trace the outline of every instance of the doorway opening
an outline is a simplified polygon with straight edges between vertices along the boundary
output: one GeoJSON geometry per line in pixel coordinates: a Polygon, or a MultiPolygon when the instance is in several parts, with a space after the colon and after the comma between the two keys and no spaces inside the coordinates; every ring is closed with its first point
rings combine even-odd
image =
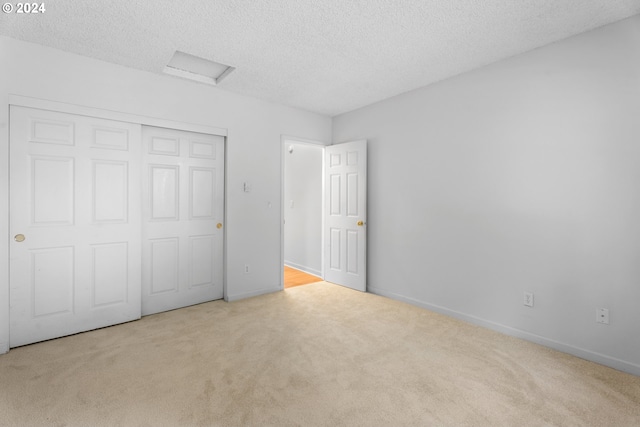
{"type": "Polygon", "coordinates": [[[323,169],[324,147],[320,143],[292,138],[283,138],[283,252],[282,256],[283,264],[283,285],[285,289],[306,284],[314,283],[323,280],[323,237],[322,233],[323,181],[323,169]]]}
{"type": "Polygon", "coordinates": [[[367,211],[366,207],[367,185],[367,140],[357,140],[326,146],[314,142],[283,137],[281,179],[282,186],[281,235],[281,282],[284,289],[285,265],[331,282],[366,293],[367,211]]]}

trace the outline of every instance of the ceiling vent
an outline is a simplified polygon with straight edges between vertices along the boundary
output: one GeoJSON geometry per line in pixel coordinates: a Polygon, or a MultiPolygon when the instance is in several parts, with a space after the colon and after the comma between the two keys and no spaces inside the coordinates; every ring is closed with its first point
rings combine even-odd
{"type": "Polygon", "coordinates": [[[230,66],[205,59],[179,51],[176,51],[164,70],[164,73],[196,81],[213,85],[217,85],[223,79],[231,73],[236,68],[230,66]]]}

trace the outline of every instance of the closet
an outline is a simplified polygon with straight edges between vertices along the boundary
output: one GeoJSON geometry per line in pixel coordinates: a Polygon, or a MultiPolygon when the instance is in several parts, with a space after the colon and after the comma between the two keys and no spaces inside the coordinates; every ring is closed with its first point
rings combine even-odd
{"type": "Polygon", "coordinates": [[[11,105],[10,110],[10,318],[10,346],[13,347],[133,320],[143,315],[222,298],[224,183],[224,137],[62,112],[11,105]]]}

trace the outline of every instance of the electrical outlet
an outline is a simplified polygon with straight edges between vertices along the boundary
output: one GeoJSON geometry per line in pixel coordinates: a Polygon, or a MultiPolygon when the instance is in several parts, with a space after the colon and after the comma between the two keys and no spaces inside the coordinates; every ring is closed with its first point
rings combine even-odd
{"type": "Polygon", "coordinates": [[[532,307],[534,306],[534,294],[530,292],[524,292],[524,298],[523,303],[525,306],[532,307]]]}
{"type": "Polygon", "coordinates": [[[598,323],[605,324],[609,325],[609,310],[605,308],[597,308],[596,311],[596,322],[598,323]]]}
{"type": "Polygon", "coordinates": [[[248,264],[245,264],[244,269],[245,274],[246,274],[250,273],[250,269],[248,264]]]}

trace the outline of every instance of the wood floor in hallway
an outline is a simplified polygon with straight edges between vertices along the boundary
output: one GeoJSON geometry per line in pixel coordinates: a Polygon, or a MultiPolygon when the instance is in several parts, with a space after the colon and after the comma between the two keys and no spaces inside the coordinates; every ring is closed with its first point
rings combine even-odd
{"type": "Polygon", "coordinates": [[[322,278],[315,276],[293,268],[284,265],[284,287],[285,289],[297,286],[304,285],[317,282],[322,281],[322,278]]]}

